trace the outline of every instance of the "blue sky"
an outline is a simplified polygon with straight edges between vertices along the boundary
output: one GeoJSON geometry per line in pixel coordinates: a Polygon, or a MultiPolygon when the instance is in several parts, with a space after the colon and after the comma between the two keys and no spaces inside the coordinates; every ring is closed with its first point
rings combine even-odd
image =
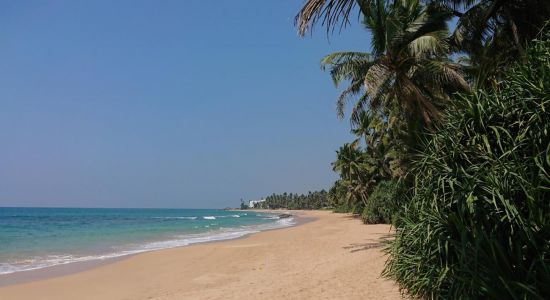
{"type": "Polygon", "coordinates": [[[337,92],[327,74],[319,69],[319,60],[323,55],[340,50],[368,50],[368,36],[358,24],[330,37],[330,43],[321,27],[313,35],[300,40],[293,25],[293,18],[303,1],[209,1],[187,0],[183,1],[14,1],[0,4],[0,206],[143,207],[221,207],[238,205],[240,198],[251,199],[279,192],[305,192],[329,187],[336,177],[329,166],[339,145],[350,140],[348,121],[338,121],[334,109],[337,92]]]}

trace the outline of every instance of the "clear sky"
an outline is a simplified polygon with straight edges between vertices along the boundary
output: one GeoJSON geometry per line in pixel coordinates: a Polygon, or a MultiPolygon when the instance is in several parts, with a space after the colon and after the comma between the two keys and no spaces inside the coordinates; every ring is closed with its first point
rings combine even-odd
{"type": "Polygon", "coordinates": [[[368,35],[358,24],[327,40],[324,29],[318,28],[312,37],[299,38],[293,25],[294,16],[303,0],[267,1],[250,0],[230,1],[79,1],[66,1],[2,1],[0,8],[0,206],[141,207],[179,207],[188,208],[237,206],[241,198],[248,200],[279,192],[305,192],[329,187],[336,178],[329,167],[338,147],[351,139],[348,122],[338,120],[334,111],[337,93],[327,73],[320,70],[319,61],[323,55],[340,50],[368,50],[368,35]]]}

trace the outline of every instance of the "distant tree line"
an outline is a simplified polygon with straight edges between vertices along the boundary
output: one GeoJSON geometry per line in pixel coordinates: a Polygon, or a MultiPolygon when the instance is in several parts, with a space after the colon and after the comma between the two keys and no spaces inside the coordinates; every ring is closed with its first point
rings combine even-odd
{"type": "Polygon", "coordinates": [[[278,194],[274,194],[267,196],[265,202],[258,203],[256,208],[267,209],[278,209],[282,208],[287,209],[318,209],[325,208],[330,206],[330,202],[328,199],[328,192],[324,190],[319,191],[309,192],[306,194],[288,193],[278,194]]]}

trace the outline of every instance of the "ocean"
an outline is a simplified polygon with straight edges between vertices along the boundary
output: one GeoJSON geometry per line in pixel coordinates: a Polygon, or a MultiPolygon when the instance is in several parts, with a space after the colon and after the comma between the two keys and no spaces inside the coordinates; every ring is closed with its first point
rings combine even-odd
{"type": "Polygon", "coordinates": [[[5,274],[76,262],[106,259],[148,251],[183,246],[197,243],[230,239],[265,230],[285,227],[293,225],[293,218],[280,219],[274,214],[245,211],[230,211],[206,209],[110,209],[88,208],[0,208],[0,274],[5,274]]]}

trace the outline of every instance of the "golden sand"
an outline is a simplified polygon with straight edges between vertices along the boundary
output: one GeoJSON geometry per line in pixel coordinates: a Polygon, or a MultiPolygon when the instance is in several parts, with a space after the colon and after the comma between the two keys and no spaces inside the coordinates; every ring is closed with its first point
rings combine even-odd
{"type": "Polygon", "coordinates": [[[364,225],[358,220],[345,215],[322,211],[293,211],[292,213],[307,217],[315,217],[314,221],[290,228],[261,232],[242,239],[196,245],[144,253],[78,273],[0,288],[0,299],[148,299],[402,299],[395,284],[380,277],[385,259],[380,248],[380,239],[390,234],[390,225],[364,225]]]}

